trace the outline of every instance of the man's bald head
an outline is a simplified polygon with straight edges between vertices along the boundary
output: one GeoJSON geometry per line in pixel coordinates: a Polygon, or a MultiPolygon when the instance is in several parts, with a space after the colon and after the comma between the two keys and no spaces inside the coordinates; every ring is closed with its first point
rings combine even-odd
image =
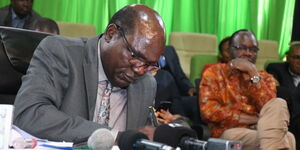
{"type": "Polygon", "coordinates": [[[114,86],[125,87],[136,80],[150,70],[158,60],[164,49],[165,43],[165,30],[163,22],[158,13],[152,9],[144,5],[135,4],[133,5],[126,6],[117,12],[111,19],[101,39],[103,39],[101,45],[101,57],[104,70],[108,79],[114,86]]]}
{"type": "Polygon", "coordinates": [[[246,59],[254,64],[255,64],[257,56],[258,48],[257,40],[252,32],[248,30],[242,29],[243,30],[239,30],[232,35],[230,41],[229,40],[230,51],[230,55],[232,59],[237,58],[242,58],[246,59]]]}
{"type": "Polygon", "coordinates": [[[162,20],[158,13],[152,9],[144,5],[135,4],[133,5],[129,5],[124,7],[114,14],[109,22],[109,24],[115,24],[121,27],[123,30],[125,34],[132,34],[134,33],[137,26],[143,24],[147,25],[145,26],[154,25],[158,25],[158,27],[163,29],[164,31],[164,25],[162,20]],[[154,20],[159,20],[158,24],[150,23],[150,22],[154,20]]]}
{"type": "Polygon", "coordinates": [[[298,75],[300,75],[300,42],[293,42],[291,45],[289,50],[287,54],[287,61],[289,65],[289,69],[294,73],[298,75]]]}

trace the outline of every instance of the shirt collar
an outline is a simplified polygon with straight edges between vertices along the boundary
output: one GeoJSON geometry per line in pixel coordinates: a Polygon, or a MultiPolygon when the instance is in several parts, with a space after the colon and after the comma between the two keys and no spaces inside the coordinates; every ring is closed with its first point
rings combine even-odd
{"type": "Polygon", "coordinates": [[[12,20],[19,19],[20,19],[16,14],[14,10],[12,9],[11,8],[12,12],[12,20]]]}
{"type": "Polygon", "coordinates": [[[288,71],[289,69],[289,73],[293,76],[291,77],[300,78],[300,75],[293,73],[289,67],[288,71]]]}
{"type": "Polygon", "coordinates": [[[30,15],[31,14],[25,15],[27,16],[22,19],[19,17],[13,9],[11,6],[12,18],[12,20],[16,20],[16,19],[20,20],[24,20],[28,18],[30,15]]]}

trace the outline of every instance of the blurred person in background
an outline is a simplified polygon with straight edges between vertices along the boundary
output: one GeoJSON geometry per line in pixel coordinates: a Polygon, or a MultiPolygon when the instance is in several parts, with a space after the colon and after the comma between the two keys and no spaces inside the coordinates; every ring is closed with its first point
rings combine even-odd
{"type": "Polygon", "coordinates": [[[32,11],[33,0],[11,0],[9,5],[2,8],[0,8],[0,26],[5,26],[19,28],[27,29],[31,29],[33,28],[33,24],[36,19],[40,17],[40,15],[33,10],[32,11]]]}
{"type": "Polygon", "coordinates": [[[44,32],[48,33],[53,34],[59,35],[60,34],[58,25],[57,24],[55,21],[49,18],[38,18],[34,23],[33,28],[35,31],[44,32]]]}

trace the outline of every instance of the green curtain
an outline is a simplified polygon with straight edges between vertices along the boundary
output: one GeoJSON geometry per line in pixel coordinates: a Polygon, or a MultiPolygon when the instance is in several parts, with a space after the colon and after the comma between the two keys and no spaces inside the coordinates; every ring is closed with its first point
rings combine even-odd
{"type": "MultiPolygon", "coordinates": [[[[119,9],[126,5],[135,3],[144,4],[154,9],[161,14],[162,17],[166,26],[167,36],[168,38],[169,33],[174,31],[187,32],[207,33],[217,35],[219,41],[225,37],[230,35],[236,30],[245,28],[253,31],[256,35],[258,39],[274,40],[279,43],[279,53],[282,58],[288,47],[291,38],[293,14],[294,10],[295,0],[34,0],[34,9],[43,16],[51,18],[57,21],[91,24],[97,27],[97,33],[103,32],[111,16],[119,9]]],[[[10,0],[0,0],[0,7],[9,4],[10,0]]]]}

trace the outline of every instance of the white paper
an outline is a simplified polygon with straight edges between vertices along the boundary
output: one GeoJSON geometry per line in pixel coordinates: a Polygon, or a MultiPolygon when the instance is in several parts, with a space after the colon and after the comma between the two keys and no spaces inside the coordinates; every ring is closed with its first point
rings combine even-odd
{"type": "Polygon", "coordinates": [[[10,134],[12,121],[13,111],[13,105],[10,105],[0,104],[0,149],[8,149],[9,142],[10,138],[10,134]]]}

